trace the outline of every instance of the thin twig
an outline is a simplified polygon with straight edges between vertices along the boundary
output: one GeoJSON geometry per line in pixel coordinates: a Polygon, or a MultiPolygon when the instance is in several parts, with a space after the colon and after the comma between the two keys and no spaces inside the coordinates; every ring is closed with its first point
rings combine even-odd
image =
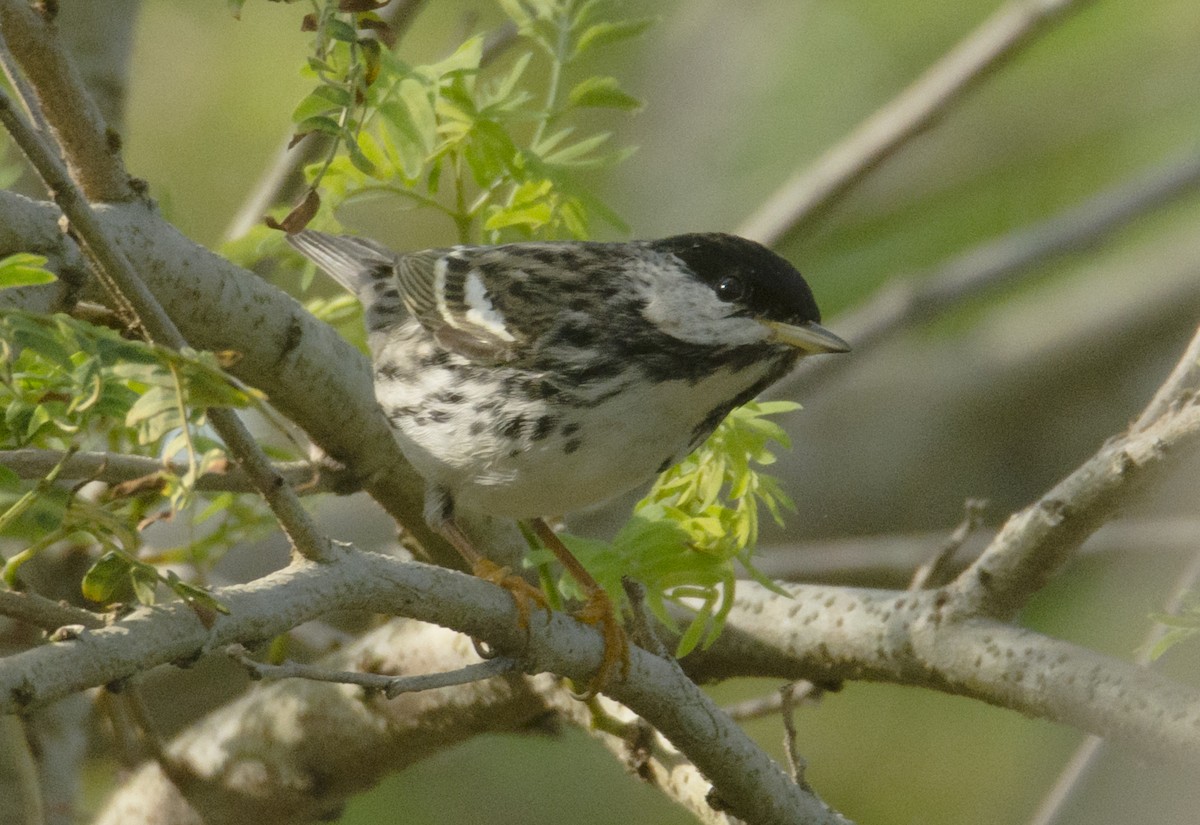
{"type": "MultiPolygon", "coordinates": [[[[904,330],[927,321],[986,292],[1010,284],[1053,257],[1080,252],[1102,243],[1109,235],[1146,214],[1200,188],[1200,154],[1193,154],[1164,164],[1109,189],[1038,224],[983,243],[928,272],[893,282],[860,308],[834,320],[831,325],[852,344],[858,355],[904,330]]],[[[772,397],[793,397],[801,387],[809,394],[816,385],[853,365],[853,359],[803,359],[798,368],[769,392],[772,397]]]]}
{"type": "Polygon", "coordinates": [[[930,587],[936,587],[948,580],[952,572],[951,565],[954,556],[981,525],[986,502],[980,499],[968,499],[964,504],[964,518],[951,534],[931,556],[916,569],[908,589],[914,591],[930,587]]]}
{"type": "MultiPolygon", "coordinates": [[[[166,474],[183,475],[187,468],[181,461],[165,464],[160,460],[149,457],[99,452],[79,452],[71,456],[64,464],[59,476],[62,480],[87,479],[109,484],[132,482],[145,479],[149,482],[166,474]]],[[[324,492],[345,492],[346,482],[335,468],[321,466],[306,460],[273,463],[273,470],[285,484],[296,488],[298,493],[307,495],[324,492]]],[[[40,478],[62,458],[63,451],[27,448],[15,450],[0,450],[0,464],[12,470],[21,478],[40,478]]],[[[231,466],[224,470],[212,470],[200,476],[194,485],[197,490],[211,492],[256,492],[255,488],[240,467],[231,466]]]]}
{"type": "MultiPolygon", "coordinates": [[[[962,616],[1011,617],[1073,556],[1083,542],[1103,524],[1126,499],[1136,483],[1143,482],[1150,471],[1162,467],[1167,454],[1177,455],[1200,440],[1200,406],[1194,404],[1170,409],[1143,430],[1128,432],[1109,441],[1096,453],[1034,503],[1011,516],[983,554],[947,587],[950,611],[962,616]]],[[[1190,358],[1191,347],[1183,358],[1190,358]]]]}
{"type": "Polygon", "coordinates": [[[802,787],[809,787],[805,778],[807,762],[799,751],[794,715],[797,693],[801,693],[801,699],[811,685],[808,681],[788,684],[779,689],[781,719],[784,729],[784,745],[790,771],[796,784],[802,787]]]}
{"type": "MultiPolygon", "coordinates": [[[[754,720],[779,713],[784,707],[782,690],[778,690],[722,708],[733,719],[740,722],[754,720]]],[[[790,701],[793,709],[801,704],[814,704],[820,701],[826,690],[807,680],[800,680],[785,686],[791,688],[790,701]]]]}
{"type": "Polygon", "coordinates": [[[1131,427],[1131,431],[1139,432],[1150,426],[1172,408],[1200,390],[1200,329],[1198,329],[1185,352],[1144,410],[1131,427]]]}
{"type": "Polygon", "coordinates": [[[496,657],[449,672],[400,677],[383,674],[331,670],[323,667],[293,662],[275,665],[258,662],[251,657],[241,644],[229,646],[226,651],[229,657],[247,669],[255,680],[274,680],[297,678],[315,681],[354,685],[383,693],[389,700],[401,694],[468,684],[519,671],[520,663],[512,658],[496,657]]]}
{"type": "Polygon", "coordinates": [[[105,619],[98,614],[64,603],[60,603],[31,592],[22,592],[0,589],[0,614],[46,630],[51,631],[66,627],[73,627],[97,629],[105,626],[105,619]]]}
{"type": "Polygon", "coordinates": [[[855,131],[779,189],[737,229],[737,233],[770,246],[808,223],[831,206],[854,185],[916,135],[925,130],[948,110],[961,96],[1006,61],[1011,60],[1040,35],[1052,29],[1052,23],[1087,5],[1089,0],[1013,0],[999,9],[898,95],[863,122],[855,131]]]}
{"type": "MultiPolygon", "coordinates": [[[[187,346],[187,342],[132,266],[122,250],[105,232],[93,209],[54,153],[13,107],[9,96],[0,91],[0,120],[47,185],[66,217],[97,274],[112,281],[115,288],[132,306],[138,320],[154,341],[178,350],[187,346]]],[[[262,450],[236,414],[230,409],[213,408],[208,411],[209,421],[271,508],[295,550],[310,560],[328,561],[334,552],[332,544],[319,532],[292,488],[281,481],[262,450]]]]}

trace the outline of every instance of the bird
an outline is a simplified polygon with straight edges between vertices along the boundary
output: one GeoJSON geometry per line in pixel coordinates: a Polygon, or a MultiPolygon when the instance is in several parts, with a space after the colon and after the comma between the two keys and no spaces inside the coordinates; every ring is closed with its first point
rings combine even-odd
{"type": "Polygon", "coordinates": [[[509,588],[526,620],[529,601],[545,606],[539,590],[488,560],[459,527],[455,514],[464,510],[525,521],[587,593],[578,618],[601,625],[606,654],[585,695],[594,695],[628,660],[628,644],[610,599],[558,538],[545,520],[601,502],[649,481],[697,448],[728,414],[783,377],[803,356],[850,351],[847,343],[824,327],[811,287],[790,262],[759,243],[731,234],[708,232],[626,242],[555,241],[453,246],[398,254],[371,239],[305,229],[285,236],[288,242],[362,302],[377,398],[402,452],[426,481],[424,516],[461,553],[476,574],[509,588]]]}

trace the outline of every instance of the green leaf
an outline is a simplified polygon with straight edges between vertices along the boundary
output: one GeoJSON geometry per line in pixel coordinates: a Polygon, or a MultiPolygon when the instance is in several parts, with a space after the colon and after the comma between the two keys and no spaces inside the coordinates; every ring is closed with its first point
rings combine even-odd
{"type": "Polygon", "coordinates": [[[301,123],[307,119],[349,107],[352,103],[352,98],[348,90],[342,87],[328,84],[318,87],[301,101],[294,109],[292,115],[292,123],[301,123]]]}
{"type": "Polygon", "coordinates": [[[643,33],[656,22],[652,17],[632,20],[612,22],[601,22],[588,26],[579,36],[576,41],[572,59],[576,58],[587,51],[600,46],[607,45],[636,37],[643,33]]]}
{"type": "Polygon", "coordinates": [[[48,260],[45,256],[28,253],[17,253],[0,260],[0,289],[46,284],[57,280],[57,276],[44,268],[48,260]]]}
{"type": "Polygon", "coordinates": [[[333,18],[328,18],[325,24],[325,32],[327,36],[334,40],[349,43],[353,43],[357,41],[358,37],[357,33],[353,27],[343,21],[333,18]]]}
{"type": "Polygon", "coordinates": [[[124,587],[128,581],[128,575],[132,562],[124,556],[113,551],[104,554],[84,575],[81,587],[83,595],[88,599],[99,604],[108,604],[124,587]]]}
{"type": "Polygon", "coordinates": [[[468,39],[463,43],[449,56],[441,61],[425,67],[423,71],[434,79],[439,79],[449,76],[473,73],[478,70],[483,48],[483,37],[478,35],[468,39]]]}
{"type": "Polygon", "coordinates": [[[568,96],[568,101],[571,106],[582,107],[611,108],[630,111],[640,109],[643,105],[641,101],[622,90],[616,78],[605,76],[596,76],[584,80],[573,87],[568,96]]]}
{"type": "Polygon", "coordinates": [[[342,127],[336,120],[327,116],[319,115],[306,118],[296,124],[296,133],[300,135],[312,132],[318,132],[336,137],[340,137],[343,133],[342,127]]]}
{"type": "Polygon", "coordinates": [[[156,570],[152,566],[133,562],[129,569],[129,577],[135,597],[141,604],[152,605],[156,603],[156,588],[159,580],[156,570]]]}

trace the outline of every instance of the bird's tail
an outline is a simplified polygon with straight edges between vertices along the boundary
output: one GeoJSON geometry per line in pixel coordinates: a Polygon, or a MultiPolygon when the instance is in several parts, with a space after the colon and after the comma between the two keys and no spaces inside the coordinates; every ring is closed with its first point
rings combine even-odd
{"type": "Polygon", "coordinates": [[[362,287],[379,278],[381,268],[391,272],[395,264],[395,254],[369,240],[355,237],[329,234],[313,230],[304,230],[286,235],[286,240],[303,255],[311,260],[352,294],[358,295],[362,287]]]}

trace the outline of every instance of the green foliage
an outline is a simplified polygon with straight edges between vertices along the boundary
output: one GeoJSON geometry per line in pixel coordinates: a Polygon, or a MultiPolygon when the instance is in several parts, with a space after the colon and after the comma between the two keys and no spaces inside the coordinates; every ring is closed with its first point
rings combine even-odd
{"type": "Polygon", "coordinates": [[[46,284],[56,280],[56,276],[44,267],[48,260],[43,256],[27,253],[17,253],[0,260],[0,289],[46,284]]]}
{"type": "Polygon", "coordinates": [[[375,25],[374,13],[345,13],[329,2],[312,21],[317,33],[316,49],[306,68],[318,83],[292,113],[298,134],[319,133],[333,138],[333,151],[310,170],[311,178],[337,206],[361,198],[390,197],[392,208],[428,208],[451,219],[460,243],[588,235],[596,217],[623,228],[618,218],[578,182],[578,173],[611,166],[626,157],[629,151],[608,149],[609,133],[584,135],[569,120],[579,110],[601,108],[635,110],[641,105],[610,76],[573,78],[579,60],[603,46],[641,34],[649,21],[610,21],[611,4],[597,0],[540,0],[533,2],[503,0],[500,5],[516,24],[525,48],[495,72],[484,66],[484,37],[471,37],[445,59],[428,65],[410,65],[358,33],[375,25]],[[546,62],[545,70],[530,71],[536,58],[546,62]]]}
{"type": "MultiPolygon", "coordinates": [[[[665,603],[700,600],[701,605],[681,637],[676,655],[683,656],[698,644],[709,645],[719,633],[735,596],[737,564],[766,586],[776,587],[752,566],[751,556],[757,542],[760,504],[778,523],[792,503],[773,479],[756,468],[773,464],[772,442],[788,447],[790,443],[784,429],[766,417],[799,409],[793,402],[753,402],[732,412],[707,441],[684,460],[662,474],[645,498],[636,504],[632,517],[610,544],[568,535],[563,540],[611,595],[624,599],[620,578],[626,575],[645,586],[649,608],[666,624],[675,626],[665,603]]],[[[561,586],[572,587],[565,579],[561,586]]]]}
{"type": "MultiPolygon", "coordinates": [[[[2,577],[9,586],[17,586],[19,567],[39,552],[59,542],[97,549],[108,560],[84,582],[87,594],[111,593],[96,582],[109,582],[118,557],[128,568],[128,594],[144,601],[152,596],[151,577],[138,557],[142,527],[189,507],[197,499],[196,481],[208,471],[225,466],[223,447],[205,433],[205,412],[208,408],[261,406],[260,394],[237,383],[223,372],[217,354],[174,351],[124,338],[114,331],[62,315],[41,316],[15,311],[0,312],[0,401],[5,411],[0,420],[0,449],[34,448],[64,451],[63,462],[32,486],[6,468],[0,475],[0,535],[28,542],[4,564],[2,577]],[[82,484],[69,489],[55,483],[67,458],[82,448],[155,457],[163,463],[161,472],[125,489],[111,488],[103,495],[81,495],[82,484]],[[169,462],[183,463],[183,473],[169,471],[169,462]]],[[[224,511],[225,539],[253,534],[264,522],[260,506],[224,511]]],[[[191,602],[197,599],[186,587],[156,574],[157,579],[191,602]]],[[[216,557],[204,546],[185,559],[195,563],[216,557]]]]}

